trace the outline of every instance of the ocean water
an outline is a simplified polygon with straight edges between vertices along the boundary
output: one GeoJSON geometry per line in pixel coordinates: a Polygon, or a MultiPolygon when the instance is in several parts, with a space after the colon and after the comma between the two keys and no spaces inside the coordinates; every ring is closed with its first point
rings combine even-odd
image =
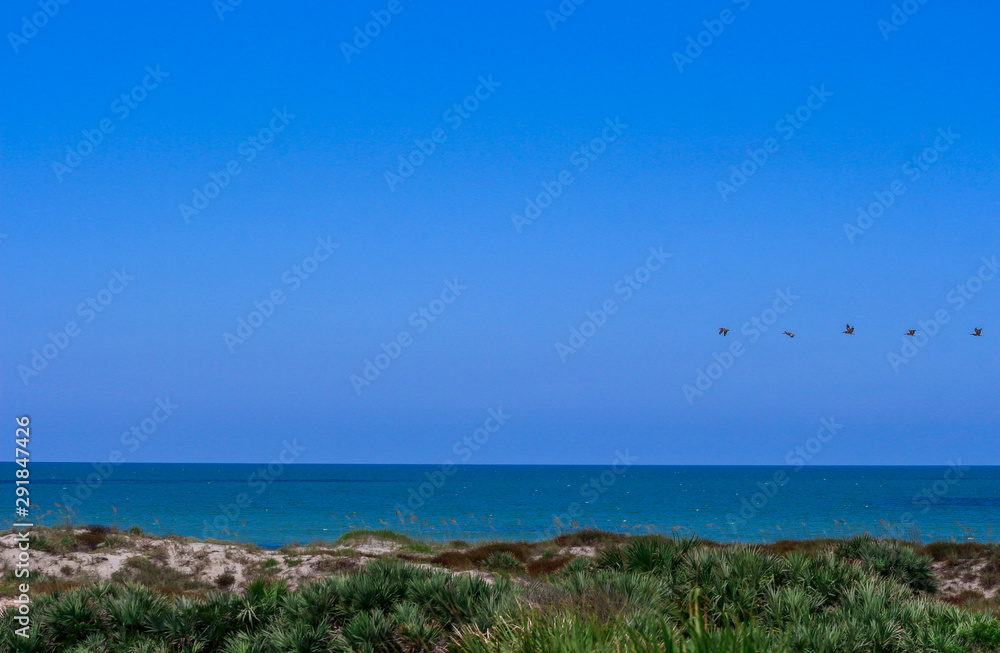
{"type": "MultiPolygon", "coordinates": [[[[587,527],[635,533],[651,531],[699,536],[725,542],[842,536],[864,531],[908,537],[916,533],[926,541],[947,539],[993,541],[992,526],[1000,527],[1000,467],[871,467],[639,466],[623,460],[614,466],[289,465],[199,464],[122,464],[102,469],[87,463],[31,463],[31,519],[37,524],[117,524],[120,528],[136,525],[152,533],[235,540],[270,547],[334,538],[354,528],[390,528],[423,538],[472,541],[496,538],[542,539],[576,528],[587,527]]],[[[0,478],[12,506],[4,527],[14,520],[14,464],[3,464],[0,478]]]]}

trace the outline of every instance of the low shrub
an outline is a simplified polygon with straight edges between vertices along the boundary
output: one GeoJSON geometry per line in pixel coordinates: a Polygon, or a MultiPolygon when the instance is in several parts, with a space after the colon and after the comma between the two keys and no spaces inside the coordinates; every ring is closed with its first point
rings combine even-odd
{"type": "Polygon", "coordinates": [[[621,534],[591,529],[582,529],[558,536],[554,539],[554,543],[561,547],[574,547],[595,546],[619,543],[626,541],[629,537],[621,534]]]}
{"type": "Polygon", "coordinates": [[[524,565],[511,553],[505,551],[501,551],[491,555],[483,565],[487,570],[496,572],[505,571],[520,571],[524,569],[524,565]]]}
{"type": "Polygon", "coordinates": [[[555,573],[577,558],[568,555],[564,556],[542,557],[531,561],[527,564],[526,569],[529,574],[533,576],[541,576],[555,573]]]}
{"type": "Polygon", "coordinates": [[[976,619],[974,622],[966,626],[959,632],[959,636],[971,645],[987,651],[995,651],[1000,650],[1000,623],[995,619],[990,619],[983,617],[976,619]]]}
{"type": "Polygon", "coordinates": [[[973,542],[965,542],[961,543],[940,541],[942,542],[933,542],[920,548],[920,553],[930,556],[935,561],[949,561],[973,558],[978,557],[988,548],[982,544],[973,542]]]}
{"type": "Polygon", "coordinates": [[[89,531],[75,535],[76,543],[81,550],[92,551],[105,542],[106,533],[89,531]]]}
{"type": "Polygon", "coordinates": [[[845,541],[836,548],[835,555],[842,559],[857,560],[868,569],[886,578],[892,578],[908,586],[915,592],[936,592],[937,588],[930,557],[917,554],[910,546],[891,541],[877,540],[867,536],[858,536],[845,541]]]}
{"type": "Polygon", "coordinates": [[[1000,583],[1000,551],[995,551],[987,560],[980,572],[982,576],[982,583],[985,588],[990,589],[997,587],[1000,583]]]}
{"type": "Polygon", "coordinates": [[[233,586],[236,580],[235,574],[227,570],[218,575],[215,580],[215,584],[222,589],[228,589],[233,586]]]}

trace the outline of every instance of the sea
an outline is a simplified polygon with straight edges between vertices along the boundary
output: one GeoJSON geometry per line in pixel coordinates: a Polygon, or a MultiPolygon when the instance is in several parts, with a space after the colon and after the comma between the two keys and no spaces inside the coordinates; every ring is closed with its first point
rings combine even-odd
{"type": "Polygon", "coordinates": [[[160,536],[172,535],[229,540],[270,548],[336,539],[347,531],[362,529],[391,529],[417,538],[441,541],[538,540],[585,528],[636,534],[653,532],[679,537],[700,537],[722,542],[770,542],[775,540],[849,536],[861,533],[910,539],[993,542],[993,526],[1000,528],[1000,466],[821,466],[785,467],[745,466],[642,466],[623,459],[612,466],[422,465],[140,464],[30,463],[30,515],[20,518],[14,513],[15,465],[5,462],[0,482],[10,498],[10,519],[0,521],[0,529],[24,521],[46,526],[103,524],[125,529],[134,526],[160,536]]]}

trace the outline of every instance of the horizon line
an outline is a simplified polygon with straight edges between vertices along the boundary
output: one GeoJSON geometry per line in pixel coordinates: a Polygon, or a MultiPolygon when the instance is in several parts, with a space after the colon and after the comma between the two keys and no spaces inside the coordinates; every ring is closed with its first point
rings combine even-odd
{"type": "MultiPolygon", "coordinates": [[[[301,467],[314,466],[398,466],[423,467],[430,466],[438,467],[450,465],[456,467],[606,467],[608,463],[455,463],[451,462],[411,463],[375,463],[313,462],[309,463],[291,462],[280,465],[301,467]]],[[[754,464],[671,463],[655,464],[632,464],[628,467],[776,467],[807,468],[859,467],[948,467],[955,463],[946,462],[942,463],[840,463],[817,465],[811,464],[802,465],[758,463],[754,464]]],[[[267,465],[278,461],[271,460],[251,462],[207,462],[167,461],[110,463],[106,461],[32,461],[30,465],[43,464],[77,464],[125,466],[130,465],[267,465]]],[[[1000,463],[995,464],[975,464],[962,466],[972,468],[1000,467],[1000,463]]],[[[12,461],[3,461],[7,465],[17,465],[12,461]]]]}

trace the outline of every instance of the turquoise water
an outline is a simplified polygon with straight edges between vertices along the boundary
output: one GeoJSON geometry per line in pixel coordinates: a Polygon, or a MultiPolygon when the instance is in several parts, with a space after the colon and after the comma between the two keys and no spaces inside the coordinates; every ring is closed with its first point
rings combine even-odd
{"type": "MultiPolygon", "coordinates": [[[[435,539],[546,538],[575,526],[634,532],[656,531],[695,534],[720,541],[751,541],[843,535],[864,530],[884,534],[888,522],[897,536],[918,529],[923,539],[992,540],[991,526],[1000,524],[1000,467],[785,467],[639,466],[623,460],[615,466],[519,466],[319,465],[122,464],[101,469],[87,463],[32,463],[30,472],[34,522],[57,526],[69,517],[75,525],[95,523],[139,526],[153,533],[232,539],[268,547],[335,537],[352,528],[391,528],[435,539]]],[[[0,477],[14,506],[14,465],[6,464],[0,477]]]]}

